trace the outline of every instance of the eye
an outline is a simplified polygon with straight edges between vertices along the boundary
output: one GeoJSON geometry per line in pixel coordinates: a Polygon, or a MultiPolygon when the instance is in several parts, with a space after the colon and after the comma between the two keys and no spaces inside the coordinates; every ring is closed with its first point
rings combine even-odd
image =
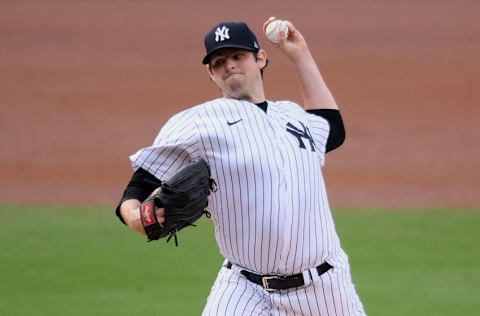
{"type": "Polygon", "coordinates": [[[217,58],[213,60],[211,64],[212,68],[217,68],[221,66],[225,63],[225,58],[217,58]]]}
{"type": "Polygon", "coordinates": [[[233,59],[239,61],[237,60],[242,60],[244,58],[244,54],[242,53],[237,53],[233,55],[233,59]]]}

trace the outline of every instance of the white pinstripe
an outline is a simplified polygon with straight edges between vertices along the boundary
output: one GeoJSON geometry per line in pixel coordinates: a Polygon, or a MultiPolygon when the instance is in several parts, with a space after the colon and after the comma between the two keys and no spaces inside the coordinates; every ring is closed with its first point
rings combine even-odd
{"type": "MultiPolygon", "coordinates": [[[[140,150],[130,157],[134,169],[143,168],[161,180],[166,179],[188,161],[201,157],[209,163],[213,177],[218,185],[218,191],[211,196],[209,206],[215,226],[215,235],[222,255],[231,262],[256,273],[289,275],[301,272],[327,261],[340,270],[348,268],[348,260],[340,245],[331,214],[321,170],[325,160],[325,148],[329,130],[328,122],[321,117],[306,113],[299,105],[288,101],[269,102],[267,113],[249,102],[230,99],[217,99],[181,112],[170,119],[162,129],[151,146],[140,150]],[[291,131],[309,132],[313,139],[313,149],[306,137],[296,137],[293,132],[287,132],[287,123],[291,131]]],[[[325,304],[329,315],[355,314],[346,312],[346,298],[357,294],[348,285],[341,290],[337,279],[337,292],[331,282],[322,283],[288,295],[279,295],[272,306],[283,307],[285,311],[316,315],[313,311],[321,310],[323,302],[317,300],[323,292],[326,298],[328,293],[340,293],[338,297],[325,304]],[[307,292],[312,301],[304,297],[307,292]],[[330,283],[330,290],[324,287],[330,283]]],[[[205,315],[215,315],[219,308],[233,316],[230,305],[243,312],[247,308],[257,311],[266,307],[258,299],[250,284],[240,282],[238,275],[221,271],[209,301],[221,304],[208,303],[205,315]],[[225,275],[229,275],[235,282],[226,281],[225,275]]],[[[342,279],[343,284],[348,284],[348,279],[342,279]]],[[[281,315],[282,307],[277,314],[281,315]]]]}

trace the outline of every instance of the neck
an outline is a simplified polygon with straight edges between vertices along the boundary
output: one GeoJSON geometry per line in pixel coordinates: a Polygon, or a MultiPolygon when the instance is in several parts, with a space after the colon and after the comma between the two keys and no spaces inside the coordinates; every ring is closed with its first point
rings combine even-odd
{"type": "Polygon", "coordinates": [[[234,98],[236,99],[250,102],[256,104],[264,102],[266,100],[264,96],[260,97],[254,97],[256,98],[250,97],[246,97],[234,98]]]}
{"type": "Polygon", "coordinates": [[[225,98],[241,100],[250,102],[256,104],[263,102],[266,100],[265,95],[263,89],[262,90],[257,92],[257,93],[244,94],[244,95],[241,94],[233,96],[226,93],[223,94],[225,98]]]}

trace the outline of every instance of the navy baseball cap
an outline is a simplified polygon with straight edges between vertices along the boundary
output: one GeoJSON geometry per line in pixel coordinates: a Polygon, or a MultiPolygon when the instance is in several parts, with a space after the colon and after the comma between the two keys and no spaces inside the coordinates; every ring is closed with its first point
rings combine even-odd
{"type": "Polygon", "coordinates": [[[207,64],[210,62],[211,54],[220,49],[227,48],[236,48],[248,50],[254,52],[259,52],[259,47],[257,39],[255,35],[244,22],[224,22],[217,25],[210,30],[205,37],[204,42],[206,50],[206,55],[203,59],[202,63],[207,64]]]}

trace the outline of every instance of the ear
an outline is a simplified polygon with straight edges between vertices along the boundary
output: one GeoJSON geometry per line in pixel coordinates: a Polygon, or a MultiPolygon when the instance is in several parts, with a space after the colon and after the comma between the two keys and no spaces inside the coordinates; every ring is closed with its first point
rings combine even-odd
{"type": "Polygon", "coordinates": [[[256,61],[259,68],[260,69],[262,69],[266,67],[267,63],[267,54],[265,50],[262,49],[261,48],[257,54],[257,59],[256,61]]]}
{"type": "Polygon", "coordinates": [[[209,75],[211,81],[215,82],[215,81],[211,68],[209,64],[207,64],[206,67],[207,72],[209,75]]]}

